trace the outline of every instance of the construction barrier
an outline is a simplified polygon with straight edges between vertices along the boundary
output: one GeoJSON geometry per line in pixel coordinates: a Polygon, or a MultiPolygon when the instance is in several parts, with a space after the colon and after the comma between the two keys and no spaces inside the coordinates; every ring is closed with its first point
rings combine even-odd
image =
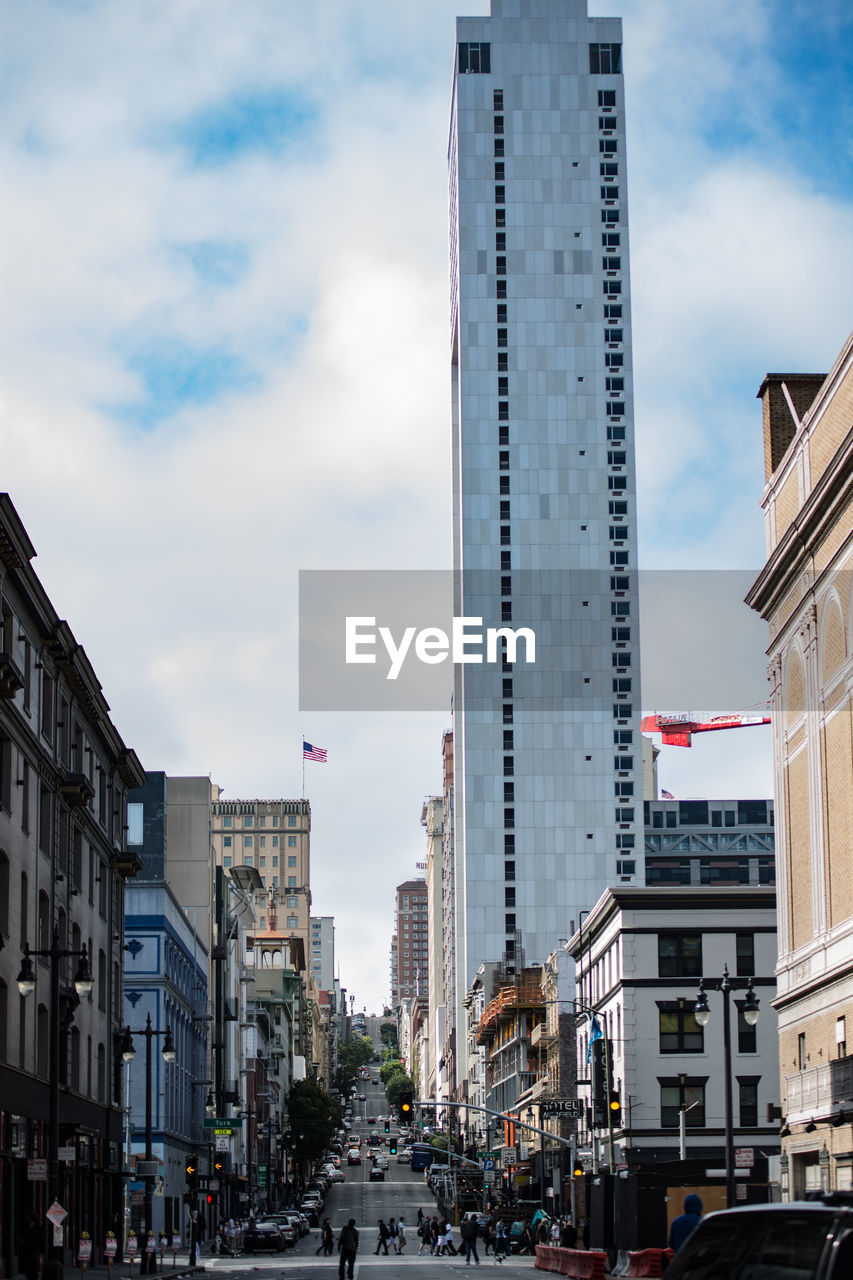
{"type": "Polygon", "coordinates": [[[569,1277],[573,1280],[604,1280],[606,1256],[605,1252],[577,1250],[558,1247],[537,1245],[535,1251],[535,1267],[569,1277]]]}
{"type": "Polygon", "coordinates": [[[657,1248],[652,1248],[641,1251],[629,1252],[629,1259],[628,1268],[622,1274],[628,1277],[649,1277],[658,1278],[663,1276],[665,1264],[664,1259],[664,1250],[657,1248]]]}

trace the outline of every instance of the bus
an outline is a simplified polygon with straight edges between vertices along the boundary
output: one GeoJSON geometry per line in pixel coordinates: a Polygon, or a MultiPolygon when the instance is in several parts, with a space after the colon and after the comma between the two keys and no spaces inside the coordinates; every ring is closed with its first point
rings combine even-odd
{"type": "Polygon", "coordinates": [[[412,1142],[411,1147],[411,1170],[423,1170],[429,1167],[433,1160],[438,1156],[445,1157],[447,1153],[425,1142],[412,1142]]]}

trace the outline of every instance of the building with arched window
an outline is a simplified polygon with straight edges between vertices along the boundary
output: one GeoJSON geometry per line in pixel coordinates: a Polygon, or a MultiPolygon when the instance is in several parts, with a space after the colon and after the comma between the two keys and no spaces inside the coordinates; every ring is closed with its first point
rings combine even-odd
{"type": "Polygon", "coordinates": [[[829,375],[767,374],[759,392],[763,407],[766,483],[762,499],[769,556],[746,601],[770,624],[769,670],[775,780],[779,960],[777,972],[783,1129],[782,1183],[785,1196],[798,1199],[808,1190],[853,1188],[853,1060],[847,1028],[853,1029],[853,882],[850,847],[853,840],[853,339],[850,335],[829,375]]]}

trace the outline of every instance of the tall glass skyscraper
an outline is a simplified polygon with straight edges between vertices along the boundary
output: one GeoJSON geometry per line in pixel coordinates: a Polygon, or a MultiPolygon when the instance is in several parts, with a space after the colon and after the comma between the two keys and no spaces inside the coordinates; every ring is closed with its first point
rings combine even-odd
{"type": "Polygon", "coordinates": [[[585,0],[492,0],[490,18],[459,18],[449,149],[453,422],[454,611],[493,626],[534,629],[537,661],[526,663],[523,642],[514,661],[458,666],[454,697],[457,1081],[464,1073],[460,1009],[479,964],[502,959],[508,969],[543,960],[610,884],[643,882],[641,763],[628,229],[621,22],[612,18],[589,18],[585,0]]]}

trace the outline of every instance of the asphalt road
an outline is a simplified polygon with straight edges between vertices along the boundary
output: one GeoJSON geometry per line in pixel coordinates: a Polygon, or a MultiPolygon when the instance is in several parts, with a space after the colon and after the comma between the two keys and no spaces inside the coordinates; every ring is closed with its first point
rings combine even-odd
{"type": "MultiPolygon", "coordinates": [[[[352,1133],[362,1135],[362,1165],[347,1166],[345,1150],[341,1166],[347,1179],[330,1187],[322,1217],[330,1217],[336,1244],[340,1228],[353,1217],[360,1236],[355,1275],[362,1280],[394,1280],[415,1267],[423,1280],[436,1280],[440,1274],[465,1268],[463,1255],[432,1257],[427,1253],[418,1257],[417,1214],[419,1207],[432,1217],[437,1207],[421,1172],[414,1172],[391,1155],[384,1182],[369,1181],[371,1162],[366,1153],[367,1135],[376,1131],[382,1136],[384,1152],[389,1153],[383,1123],[368,1126],[366,1118],[387,1115],[388,1107],[383,1088],[378,1082],[378,1063],[373,1066],[373,1081],[359,1082],[358,1094],[365,1094],[365,1101],[354,1099],[352,1133]],[[403,1215],[406,1225],[407,1244],[402,1255],[375,1255],[379,1219],[399,1218],[403,1215]]],[[[314,1229],[284,1254],[243,1255],[237,1258],[207,1256],[203,1259],[205,1269],[215,1271],[224,1280],[231,1276],[246,1280],[246,1272],[261,1272],[294,1277],[314,1272],[336,1278],[339,1258],[315,1254],[321,1237],[318,1229],[314,1229]]],[[[533,1258],[514,1257],[501,1264],[483,1256],[482,1242],[479,1243],[480,1269],[511,1277],[532,1268],[533,1258]]],[[[454,1230],[454,1242],[459,1249],[459,1232],[454,1230]]]]}

